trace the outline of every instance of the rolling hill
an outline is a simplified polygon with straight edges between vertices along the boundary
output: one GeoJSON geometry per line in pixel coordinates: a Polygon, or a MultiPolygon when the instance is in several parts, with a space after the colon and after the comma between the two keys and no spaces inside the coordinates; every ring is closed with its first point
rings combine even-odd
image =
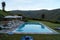
{"type": "Polygon", "coordinates": [[[48,10],[44,9],[42,10],[35,10],[31,11],[33,10],[28,11],[24,11],[18,10],[9,11],[11,15],[20,14],[21,14],[26,17],[31,18],[38,19],[42,19],[41,15],[44,14],[45,15],[44,18],[46,20],[55,21],[59,21],[60,23],[60,9],[48,10]]]}

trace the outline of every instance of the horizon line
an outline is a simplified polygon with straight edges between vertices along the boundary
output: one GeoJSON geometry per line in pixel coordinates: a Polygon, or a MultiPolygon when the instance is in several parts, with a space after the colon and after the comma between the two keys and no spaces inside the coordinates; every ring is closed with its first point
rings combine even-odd
{"type": "MultiPolygon", "coordinates": [[[[25,9],[20,11],[31,11],[42,10],[51,10],[60,9],[60,8],[55,8],[53,9],[32,9],[27,10],[25,9]]],[[[5,11],[10,11],[19,10],[21,9],[15,9],[11,10],[7,10],[5,11]]],[[[0,10],[2,10],[1,8],[0,10]]]]}

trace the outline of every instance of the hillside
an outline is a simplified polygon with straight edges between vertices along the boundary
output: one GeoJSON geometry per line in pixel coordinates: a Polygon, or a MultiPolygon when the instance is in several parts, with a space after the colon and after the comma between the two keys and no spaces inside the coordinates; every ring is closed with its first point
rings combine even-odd
{"type": "Polygon", "coordinates": [[[0,15],[6,16],[7,14],[8,16],[8,12],[3,12],[1,9],[0,11],[0,15]]]}
{"type": "Polygon", "coordinates": [[[46,20],[55,21],[59,21],[60,23],[60,9],[49,10],[43,9],[44,10],[39,10],[27,11],[23,11],[17,10],[9,11],[12,16],[13,13],[13,15],[17,14],[21,14],[26,17],[31,18],[38,19],[42,19],[41,15],[44,14],[45,15],[44,18],[46,20]]]}

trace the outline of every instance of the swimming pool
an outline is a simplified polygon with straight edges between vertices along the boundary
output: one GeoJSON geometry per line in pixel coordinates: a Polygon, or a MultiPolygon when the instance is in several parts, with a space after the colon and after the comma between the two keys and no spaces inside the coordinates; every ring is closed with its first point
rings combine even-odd
{"type": "Polygon", "coordinates": [[[15,28],[17,29],[12,32],[17,33],[23,33],[26,34],[24,33],[29,34],[56,34],[57,32],[52,29],[41,23],[32,23],[26,22],[28,23],[25,23],[21,25],[17,28],[15,28]]]}

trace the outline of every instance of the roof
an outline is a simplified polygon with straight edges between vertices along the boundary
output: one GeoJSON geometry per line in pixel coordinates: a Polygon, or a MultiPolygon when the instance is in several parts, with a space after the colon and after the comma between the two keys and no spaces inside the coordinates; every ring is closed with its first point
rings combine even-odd
{"type": "Polygon", "coordinates": [[[3,18],[22,18],[22,16],[6,16],[3,18]]]}

